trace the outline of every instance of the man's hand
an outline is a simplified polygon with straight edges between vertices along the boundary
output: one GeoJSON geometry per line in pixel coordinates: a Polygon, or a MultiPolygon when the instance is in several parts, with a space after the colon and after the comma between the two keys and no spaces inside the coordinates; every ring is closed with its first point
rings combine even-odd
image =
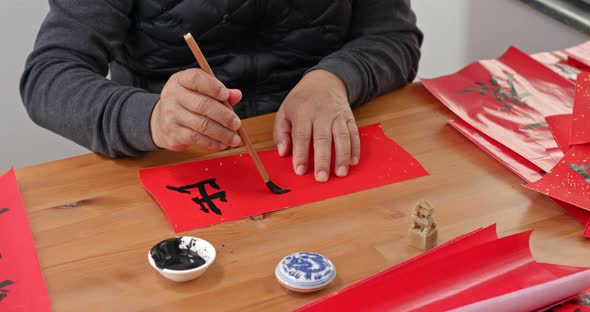
{"type": "Polygon", "coordinates": [[[358,164],[360,157],[360,139],[357,126],[348,101],[345,85],[338,77],[324,70],[314,70],[305,75],[302,79],[289,94],[282,104],[276,116],[274,136],[280,156],[287,156],[292,148],[293,158],[293,166],[296,174],[301,175],[307,173],[310,143],[313,138],[315,179],[319,182],[325,182],[329,179],[332,144],[334,142],[335,160],[334,169],[336,176],[342,177],[347,175],[349,166],[358,164]]]}
{"type": "Polygon", "coordinates": [[[222,102],[227,100],[233,105],[240,101],[242,96],[240,91],[226,88],[221,82],[200,69],[189,69],[173,74],[164,87],[159,101],[154,108],[150,121],[151,132],[154,142],[158,147],[176,151],[183,151],[191,145],[197,145],[213,151],[223,150],[229,146],[238,146],[242,143],[236,132],[241,126],[240,120],[233,110],[225,106],[222,102]]]}

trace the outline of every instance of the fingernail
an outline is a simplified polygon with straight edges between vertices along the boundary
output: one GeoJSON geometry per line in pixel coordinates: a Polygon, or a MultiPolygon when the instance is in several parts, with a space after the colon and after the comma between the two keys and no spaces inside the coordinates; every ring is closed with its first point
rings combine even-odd
{"type": "Polygon", "coordinates": [[[351,161],[351,165],[355,166],[358,165],[359,161],[359,158],[357,157],[353,157],[351,161]]]}
{"type": "Polygon", "coordinates": [[[241,145],[241,139],[238,135],[234,135],[234,137],[233,137],[231,142],[232,146],[236,147],[237,146],[241,145]]]}
{"type": "Polygon", "coordinates": [[[319,171],[316,176],[316,181],[319,182],[327,182],[328,180],[328,175],[326,171],[319,171]]]}
{"type": "Polygon", "coordinates": [[[339,177],[343,177],[347,175],[348,169],[348,167],[346,166],[339,166],[336,171],[336,175],[339,177]]]}
{"type": "Polygon", "coordinates": [[[284,143],[280,143],[277,145],[277,149],[278,151],[280,157],[281,155],[281,157],[285,155],[286,151],[286,147],[284,143]]]}
{"type": "Polygon", "coordinates": [[[230,125],[231,129],[231,130],[238,131],[236,130],[240,129],[241,125],[241,120],[240,122],[239,118],[237,118],[233,120],[230,125]]]}
{"type": "Polygon", "coordinates": [[[230,94],[229,90],[226,88],[222,88],[221,92],[220,90],[219,98],[222,100],[227,100],[229,98],[230,94]]]}
{"type": "Polygon", "coordinates": [[[242,93],[240,89],[231,89],[234,91],[238,93],[240,98],[241,98],[243,94],[242,93]]]}
{"type": "Polygon", "coordinates": [[[306,170],[305,167],[306,166],[300,165],[298,166],[297,166],[296,170],[296,174],[302,176],[300,175],[304,175],[306,170]]]}

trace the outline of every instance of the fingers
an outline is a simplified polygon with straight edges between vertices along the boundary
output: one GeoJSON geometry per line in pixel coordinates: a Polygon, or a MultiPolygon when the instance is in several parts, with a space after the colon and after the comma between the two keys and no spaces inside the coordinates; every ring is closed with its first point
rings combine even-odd
{"type": "Polygon", "coordinates": [[[313,135],[314,157],[315,178],[317,182],[327,182],[329,178],[331,157],[332,135],[332,128],[330,122],[326,122],[316,121],[313,126],[313,135]]]}
{"type": "Polygon", "coordinates": [[[192,145],[197,145],[215,151],[222,150],[230,146],[238,146],[242,143],[236,132],[241,126],[240,120],[231,107],[227,107],[223,102],[227,101],[233,105],[239,102],[243,96],[240,90],[227,88],[218,80],[199,69],[189,69],[172,75],[162,90],[160,98],[154,109],[150,118],[150,129],[154,142],[158,147],[178,151],[182,151],[192,145]]]}
{"type": "Polygon", "coordinates": [[[238,147],[241,143],[241,138],[234,132],[224,127],[215,121],[205,116],[193,113],[186,110],[182,109],[176,114],[177,123],[181,126],[191,129],[196,132],[219,142],[227,146],[238,147]]]}
{"type": "Polygon", "coordinates": [[[235,131],[241,127],[240,120],[233,110],[225,106],[222,102],[229,101],[232,106],[236,104],[242,99],[242,92],[236,89],[228,90],[219,80],[199,69],[190,69],[179,72],[175,75],[180,86],[190,92],[180,92],[179,100],[182,106],[192,112],[209,117],[216,121],[223,126],[235,131]]]}
{"type": "Polygon", "coordinates": [[[350,134],[351,146],[351,159],[350,164],[355,167],[360,161],[360,154],[361,148],[360,137],[357,125],[354,119],[348,119],[347,124],[348,130],[350,134]]]}
{"type": "Polygon", "coordinates": [[[293,127],[291,133],[291,137],[293,148],[293,165],[296,175],[304,175],[308,169],[309,151],[312,134],[312,126],[311,121],[303,119],[293,123],[293,127]]]}
{"type": "Polygon", "coordinates": [[[332,129],[331,129],[334,141],[335,161],[335,174],[339,177],[345,177],[348,173],[349,166],[351,162],[351,136],[348,128],[347,123],[344,118],[338,117],[332,124],[332,129]]]}
{"type": "Polygon", "coordinates": [[[230,91],[218,80],[216,78],[197,68],[192,68],[177,73],[176,76],[180,85],[189,90],[206,95],[219,101],[227,101],[230,95],[230,91]]]}
{"type": "Polygon", "coordinates": [[[172,140],[171,146],[180,146],[195,145],[203,147],[211,151],[220,151],[226,149],[228,145],[225,145],[211,138],[197,132],[191,129],[185,127],[179,126],[174,133],[172,140]]]}
{"type": "Polygon", "coordinates": [[[176,95],[179,104],[187,110],[193,113],[208,117],[229,130],[236,131],[241,127],[241,121],[234,111],[215,99],[208,96],[187,90],[187,92],[180,92],[176,95]]]}
{"type": "Polygon", "coordinates": [[[291,136],[290,138],[291,130],[291,123],[287,119],[283,111],[279,110],[275,118],[274,129],[273,134],[275,143],[277,146],[278,153],[280,157],[284,157],[288,155],[291,148],[291,136]]]}
{"type": "Polygon", "coordinates": [[[176,124],[172,128],[168,135],[164,138],[163,147],[169,150],[178,152],[186,150],[190,145],[197,145],[205,148],[211,151],[220,151],[226,149],[227,146],[217,141],[200,134],[193,130],[176,124]]]}
{"type": "Polygon", "coordinates": [[[327,182],[330,176],[332,147],[334,144],[334,171],[336,176],[343,177],[348,175],[349,167],[357,165],[360,160],[360,138],[357,125],[354,118],[348,119],[339,115],[334,121],[324,120],[306,121],[289,121],[280,110],[276,115],[274,130],[274,138],[280,156],[288,155],[291,143],[293,147],[293,166],[297,175],[304,175],[308,170],[309,162],[310,143],[313,138],[314,160],[314,176],[317,182],[327,182]]]}
{"type": "Polygon", "coordinates": [[[230,104],[230,105],[234,106],[241,101],[242,97],[242,92],[238,89],[230,89],[230,95],[228,101],[230,104]]]}

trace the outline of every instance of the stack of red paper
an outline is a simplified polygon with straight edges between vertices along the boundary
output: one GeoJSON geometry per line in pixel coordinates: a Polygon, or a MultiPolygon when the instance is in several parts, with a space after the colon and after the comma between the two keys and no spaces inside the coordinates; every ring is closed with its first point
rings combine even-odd
{"type": "Polygon", "coordinates": [[[590,286],[590,269],[569,267],[535,262],[531,255],[528,244],[531,232],[525,232],[498,239],[493,225],[458,238],[441,246],[303,307],[297,311],[444,311],[455,309],[459,311],[533,311],[550,307],[569,299],[590,286]]]}
{"type": "Polygon", "coordinates": [[[590,59],[582,52],[590,47],[590,42],[562,51],[535,54],[532,57],[512,47],[498,59],[478,61],[454,74],[437,78],[421,80],[425,87],[461,119],[449,121],[452,126],[526,181],[528,187],[547,195],[587,228],[583,234],[590,238],[590,147],[584,144],[590,143],[590,74],[590,59]]]}

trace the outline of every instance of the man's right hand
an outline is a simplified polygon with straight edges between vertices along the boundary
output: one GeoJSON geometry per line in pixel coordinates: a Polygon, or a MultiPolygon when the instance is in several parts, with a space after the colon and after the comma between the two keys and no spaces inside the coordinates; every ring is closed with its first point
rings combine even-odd
{"type": "Polygon", "coordinates": [[[233,110],[225,106],[222,102],[227,100],[233,106],[243,98],[241,92],[236,89],[228,89],[218,80],[200,69],[189,69],[173,74],[162,90],[161,97],[154,109],[150,121],[151,132],[154,142],[158,147],[174,151],[183,151],[193,144],[214,151],[222,150],[230,146],[236,147],[242,143],[236,132],[241,126],[240,120],[233,110]]]}

